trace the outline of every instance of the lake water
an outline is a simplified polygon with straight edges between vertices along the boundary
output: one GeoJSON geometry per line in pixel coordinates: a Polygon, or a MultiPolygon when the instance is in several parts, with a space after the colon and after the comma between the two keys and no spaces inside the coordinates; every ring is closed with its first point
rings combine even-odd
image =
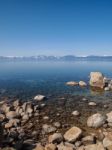
{"type": "MultiPolygon", "coordinates": [[[[89,80],[89,75],[91,71],[100,71],[106,76],[111,78],[112,76],[112,62],[103,62],[97,61],[99,62],[93,61],[88,62],[84,61],[80,62],[81,61],[77,61],[75,62],[0,62],[0,95],[3,96],[14,96],[23,99],[27,99],[32,97],[38,94],[43,94],[48,96],[55,95],[71,94],[86,95],[93,95],[96,93],[92,92],[91,92],[89,88],[71,87],[66,86],[65,83],[68,81],[78,81],[82,80],[88,82],[89,80]]],[[[108,95],[108,92],[104,93],[100,93],[99,95],[103,96],[108,95]]],[[[109,92],[109,96],[110,94],[112,92],[109,92]]]]}

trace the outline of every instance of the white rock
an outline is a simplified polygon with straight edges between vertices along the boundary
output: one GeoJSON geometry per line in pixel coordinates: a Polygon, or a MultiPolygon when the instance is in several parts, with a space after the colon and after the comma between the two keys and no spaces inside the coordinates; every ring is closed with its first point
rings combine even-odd
{"type": "Polygon", "coordinates": [[[88,105],[91,106],[95,106],[98,105],[94,102],[89,102],[88,105]]]}
{"type": "Polygon", "coordinates": [[[44,116],[43,119],[45,120],[49,120],[49,117],[48,116],[44,116]]]}
{"type": "Polygon", "coordinates": [[[83,86],[81,87],[87,86],[86,82],[82,81],[80,81],[79,84],[79,86],[83,86]]]}
{"type": "Polygon", "coordinates": [[[90,127],[96,128],[100,127],[104,124],[106,120],[106,116],[104,116],[98,113],[97,113],[93,115],[88,118],[87,122],[87,126],[90,127]]]}
{"type": "Polygon", "coordinates": [[[81,115],[80,114],[77,110],[75,111],[74,112],[73,110],[72,115],[77,116],[81,115]]]}
{"type": "Polygon", "coordinates": [[[111,89],[109,87],[105,87],[104,89],[105,91],[109,91],[111,89]]]}
{"type": "Polygon", "coordinates": [[[69,142],[74,142],[81,136],[82,132],[83,131],[79,128],[74,126],[75,127],[70,128],[64,135],[65,140],[69,142]]]}
{"type": "Polygon", "coordinates": [[[71,86],[75,86],[79,84],[79,83],[74,81],[70,81],[66,83],[66,85],[71,86]]]}
{"type": "Polygon", "coordinates": [[[41,101],[45,99],[45,96],[43,95],[38,95],[34,97],[34,100],[41,101]]]}

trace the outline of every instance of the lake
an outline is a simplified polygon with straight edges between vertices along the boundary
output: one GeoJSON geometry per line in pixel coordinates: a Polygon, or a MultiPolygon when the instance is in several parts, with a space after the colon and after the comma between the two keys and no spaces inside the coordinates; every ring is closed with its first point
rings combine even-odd
{"type": "MultiPolygon", "coordinates": [[[[43,94],[47,96],[56,95],[70,94],[83,95],[93,95],[97,93],[91,92],[89,88],[71,87],[66,86],[65,83],[68,81],[78,81],[82,80],[88,82],[89,80],[89,75],[91,71],[99,71],[103,73],[106,76],[111,78],[112,76],[112,62],[89,61],[64,62],[35,62],[31,61],[33,62],[0,62],[0,92],[1,97],[4,96],[13,96],[23,99],[28,99],[36,95],[37,94],[43,94]]],[[[107,92],[103,93],[97,94],[104,97],[111,94],[110,92],[107,92]]]]}

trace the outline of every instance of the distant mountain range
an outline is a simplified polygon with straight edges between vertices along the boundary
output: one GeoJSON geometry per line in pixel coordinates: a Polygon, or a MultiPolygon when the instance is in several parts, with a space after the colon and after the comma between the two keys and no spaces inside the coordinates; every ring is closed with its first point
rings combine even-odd
{"type": "Polygon", "coordinates": [[[40,55],[38,56],[28,56],[30,57],[22,56],[0,56],[0,61],[112,61],[112,56],[92,56],[94,55],[88,56],[76,56],[72,55],[60,56],[50,56],[40,55]]]}

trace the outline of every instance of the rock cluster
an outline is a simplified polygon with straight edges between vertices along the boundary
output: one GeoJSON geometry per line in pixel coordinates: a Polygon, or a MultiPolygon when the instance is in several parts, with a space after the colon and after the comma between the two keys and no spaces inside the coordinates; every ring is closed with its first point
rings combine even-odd
{"type": "MultiPolygon", "coordinates": [[[[104,75],[100,72],[91,72],[90,75],[90,79],[89,83],[90,87],[92,87],[96,89],[98,88],[99,89],[105,89],[103,90],[108,91],[112,90],[112,80],[106,77],[104,77],[104,75]]],[[[80,85],[78,86],[83,87],[87,86],[87,83],[83,81],[75,82],[77,81],[70,81],[66,83],[66,85],[71,86],[75,86],[80,85]]]]}
{"type": "MultiPolygon", "coordinates": [[[[93,114],[89,117],[87,119],[87,124],[86,128],[92,129],[90,128],[92,128],[96,130],[97,131],[93,133],[91,132],[84,134],[84,130],[77,126],[73,125],[70,127],[66,129],[64,133],[60,132],[60,128],[62,128],[66,127],[66,125],[62,126],[62,125],[59,121],[55,122],[43,123],[44,124],[40,127],[40,131],[39,133],[35,130],[36,131],[32,131],[34,124],[34,123],[39,124],[38,120],[35,118],[41,116],[45,121],[51,119],[47,115],[43,117],[42,117],[40,113],[40,109],[43,109],[46,105],[36,99],[36,101],[25,102],[21,102],[17,100],[12,103],[8,104],[9,103],[1,103],[0,114],[0,120],[1,124],[0,128],[1,130],[0,134],[1,144],[3,141],[3,143],[2,147],[5,147],[5,149],[12,150],[18,149],[19,150],[23,149],[28,150],[111,150],[112,148],[112,111],[104,115],[99,113],[93,114]],[[38,134],[40,134],[41,132],[42,137],[41,141],[38,141],[38,134]],[[30,131],[30,135],[27,135],[28,131],[30,131]],[[31,122],[32,118],[33,118],[34,122],[31,122]],[[33,137],[37,137],[34,141],[33,137]],[[5,145],[3,144],[6,143],[5,145]]],[[[78,110],[76,110],[72,112],[71,116],[77,118],[78,118],[80,114],[82,117],[83,113],[82,115],[78,110]]],[[[96,106],[96,102],[90,102],[89,104],[92,108],[96,106]]],[[[85,103],[88,100],[86,99],[85,103]]]]}

